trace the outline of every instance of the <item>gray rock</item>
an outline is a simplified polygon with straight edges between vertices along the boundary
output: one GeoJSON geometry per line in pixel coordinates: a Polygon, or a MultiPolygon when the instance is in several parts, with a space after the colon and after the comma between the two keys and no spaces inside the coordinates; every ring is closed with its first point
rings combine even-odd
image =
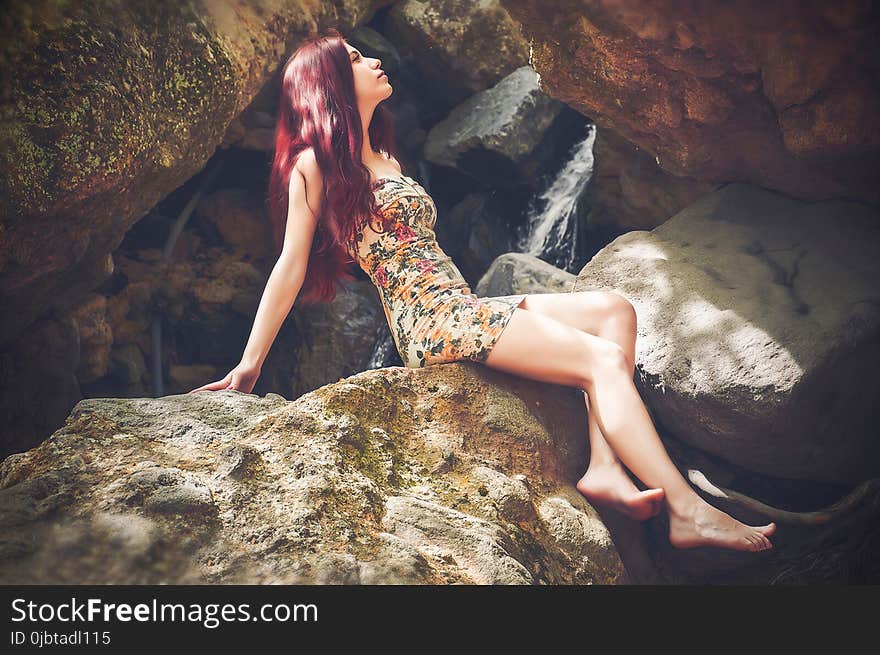
{"type": "Polygon", "coordinates": [[[575,289],[602,288],[618,292],[633,302],[638,314],[637,376],[641,392],[664,427],[680,439],[748,470],[778,477],[852,484],[880,474],[880,442],[875,438],[880,412],[876,371],[880,362],[880,296],[876,283],[880,273],[880,216],[876,208],[853,202],[803,202],[747,184],[730,184],[698,200],[654,230],[625,233],[603,249],[582,269],[575,289]]]}
{"type": "Polygon", "coordinates": [[[445,218],[437,227],[437,238],[451,255],[466,280],[476,282],[489,267],[495,258],[514,249],[515,245],[514,236],[509,224],[509,218],[495,193],[470,193],[449,210],[445,218]]]}
{"type": "Polygon", "coordinates": [[[476,290],[477,296],[493,296],[520,293],[568,293],[573,291],[577,277],[534,256],[521,253],[507,253],[496,258],[478,283],[476,290]]]}
{"type": "Polygon", "coordinates": [[[294,308],[294,317],[302,337],[302,343],[297,354],[294,375],[291,385],[291,397],[296,398],[325,384],[331,383],[365,369],[368,363],[378,336],[388,328],[375,286],[369,281],[358,281],[340,286],[335,299],[330,303],[294,308]]]}
{"type": "Polygon", "coordinates": [[[455,104],[471,94],[489,88],[515,69],[528,63],[528,44],[498,0],[406,0],[394,4],[388,14],[387,31],[390,38],[408,58],[412,59],[421,76],[427,79],[425,91],[434,102],[455,104]]]}
{"type": "Polygon", "coordinates": [[[364,561],[360,563],[359,579],[362,584],[422,584],[426,579],[430,579],[430,566],[424,555],[413,545],[393,534],[386,532],[380,532],[376,535],[380,545],[380,549],[375,560],[371,561],[364,561]]]}
{"type": "Polygon", "coordinates": [[[564,105],[543,93],[538,86],[537,75],[531,67],[523,66],[510,74],[489,90],[475,94],[453,109],[447,117],[433,126],[428,135],[424,150],[425,159],[435,164],[455,168],[489,184],[503,187],[523,182],[534,176],[543,163],[538,158],[539,148],[554,120],[562,112],[564,105]]]}
{"type": "Polygon", "coordinates": [[[138,387],[143,385],[143,381],[147,378],[147,368],[142,351],[136,344],[126,343],[115,347],[111,351],[111,372],[125,387],[138,387]]]}
{"type": "Polygon", "coordinates": [[[351,553],[330,553],[321,554],[315,565],[314,584],[327,584],[348,585],[360,583],[357,559],[351,553]]]}

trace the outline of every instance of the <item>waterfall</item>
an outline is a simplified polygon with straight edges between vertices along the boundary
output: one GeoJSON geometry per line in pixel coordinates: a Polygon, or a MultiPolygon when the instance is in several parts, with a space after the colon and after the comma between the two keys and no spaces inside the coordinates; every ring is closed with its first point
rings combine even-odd
{"type": "Polygon", "coordinates": [[[530,254],[569,272],[574,265],[577,247],[577,210],[578,204],[592,176],[594,160],[592,150],[596,132],[595,125],[590,124],[586,136],[571,147],[566,162],[558,173],[553,175],[547,188],[529,203],[524,227],[520,231],[518,247],[519,252],[530,254]]]}

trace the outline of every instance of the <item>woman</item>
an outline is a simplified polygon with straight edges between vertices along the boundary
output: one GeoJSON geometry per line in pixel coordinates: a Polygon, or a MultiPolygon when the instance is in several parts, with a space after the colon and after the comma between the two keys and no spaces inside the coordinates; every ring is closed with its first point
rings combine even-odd
{"type": "Polygon", "coordinates": [[[285,65],[276,133],[276,153],[270,181],[270,207],[281,252],[267,284],[242,361],[222,379],[191,391],[230,389],[251,393],[270,347],[301,290],[303,303],[333,300],[337,278],[352,277],[345,269],[356,261],[376,285],[398,350],[406,366],[414,367],[467,359],[519,376],[583,389],[589,417],[590,464],[576,486],[592,503],[611,507],[638,521],[656,515],[665,504],[670,518],[669,540],[678,549],[707,545],[755,552],[773,547],[768,539],[776,525],[748,526],[703,501],[683,478],[666,453],[633,381],[637,316],[631,303],[611,292],[524,294],[478,299],[434,239],[435,204],[416,180],[403,174],[396,157],[390,113],[378,105],[393,92],[379,60],[365,57],[334,30],[305,42],[285,65]],[[641,492],[624,471],[624,464],[651,488],[641,492]]]}

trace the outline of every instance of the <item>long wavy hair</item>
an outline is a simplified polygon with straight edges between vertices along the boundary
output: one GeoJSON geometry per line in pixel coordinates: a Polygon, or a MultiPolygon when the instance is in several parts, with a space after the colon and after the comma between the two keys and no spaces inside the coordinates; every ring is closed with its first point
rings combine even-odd
{"type": "MultiPolygon", "coordinates": [[[[323,199],[308,260],[306,276],[298,297],[305,305],[333,301],[339,278],[355,279],[350,270],[355,261],[346,250],[346,244],[356,249],[354,237],[378,212],[368,169],[361,161],[363,142],[362,121],[358,110],[350,57],[342,36],[336,29],[330,28],[320,36],[306,39],[284,65],[275,133],[275,152],[269,178],[268,205],[276,251],[282,250],[288,211],[289,179],[299,154],[308,147],[312,148],[323,177],[323,199]]],[[[376,150],[396,157],[399,153],[394,139],[393,114],[381,104],[375,108],[368,130],[371,145],[376,150]]],[[[390,229],[383,218],[383,229],[390,229]]]]}

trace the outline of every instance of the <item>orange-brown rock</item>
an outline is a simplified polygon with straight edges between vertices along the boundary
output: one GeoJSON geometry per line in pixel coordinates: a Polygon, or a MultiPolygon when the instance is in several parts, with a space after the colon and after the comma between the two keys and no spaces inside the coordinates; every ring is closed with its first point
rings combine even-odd
{"type": "Polygon", "coordinates": [[[805,199],[846,198],[880,202],[877,174],[880,161],[880,97],[877,30],[880,15],[870,2],[855,0],[827,3],[794,0],[685,3],[675,1],[603,0],[553,3],[552,13],[542,0],[502,0],[502,4],[520,25],[531,46],[531,63],[541,75],[541,89],[592,118],[601,129],[614,131],[649,153],[666,172],[710,182],[747,181],[805,199]]]}

